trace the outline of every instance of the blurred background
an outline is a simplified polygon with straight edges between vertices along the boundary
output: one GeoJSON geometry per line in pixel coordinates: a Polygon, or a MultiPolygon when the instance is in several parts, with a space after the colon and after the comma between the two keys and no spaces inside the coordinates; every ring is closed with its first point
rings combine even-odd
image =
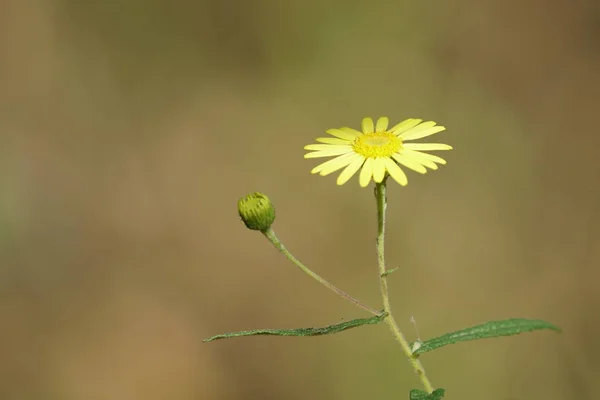
{"type": "Polygon", "coordinates": [[[0,396],[4,400],[47,399],[401,399],[420,384],[385,326],[369,326],[326,337],[306,338],[251,337],[206,343],[200,341],[217,333],[247,329],[324,326],[368,314],[328,292],[288,263],[260,234],[246,230],[236,213],[237,198],[256,190],[269,194],[277,209],[276,232],[290,250],[318,273],[373,307],[380,307],[375,255],[375,204],[371,189],[360,189],[356,177],[342,187],[335,186],[335,174],[324,178],[308,173],[319,160],[303,160],[304,147],[331,127],[358,126],[362,117],[388,115],[393,123],[411,117],[436,120],[448,130],[431,138],[455,147],[444,155],[449,164],[424,176],[409,172],[409,186],[390,186],[387,262],[402,269],[390,276],[392,302],[397,318],[412,341],[418,336],[409,321],[414,315],[422,339],[494,319],[524,317],[550,320],[565,329],[561,335],[545,332],[452,346],[421,357],[434,386],[447,388],[447,399],[598,399],[600,370],[599,319],[600,198],[597,117],[600,107],[600,9],[598,2],[579,0],[349,2],[340,0],[168,1],[2,0],[0,8],[0,396]]]}

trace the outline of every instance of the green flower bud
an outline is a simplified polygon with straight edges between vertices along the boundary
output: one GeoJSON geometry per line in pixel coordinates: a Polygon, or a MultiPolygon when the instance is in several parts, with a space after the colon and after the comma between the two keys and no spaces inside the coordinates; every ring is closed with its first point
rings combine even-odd
{"type": "Polygon", "coordinates": [[[257,230],[263,232],[267,231],[275,220],[275,210],[268,197],[262,193],[256,192],[243,197],[238,202],[238,212],[246,227],[252,230],[257,230]]]}

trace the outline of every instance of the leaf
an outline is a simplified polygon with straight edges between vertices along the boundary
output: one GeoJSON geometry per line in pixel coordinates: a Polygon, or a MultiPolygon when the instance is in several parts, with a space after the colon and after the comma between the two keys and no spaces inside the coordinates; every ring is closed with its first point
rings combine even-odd
{"type": "Polygon", "coordinates": [[[320,328],[301,328],[285,330],[287,329],[260,329],[220,334],[204,340],[202,342],[208,342],[221,339],[244,336],[264,335],[287,336],[318,336],[332,334],[363,325],[370,324],[377,324],[383,321],[387,314],[386,312],[370,318],[365,318],[355,319],[342,323],[320,328]]]}
{"type": "Polygon", "coordinates": [[[410,391],[410,400],[439,400],[443,398],[445,394],[445,389],[435,389],[432,393],[426,393],[428,392],[422,390],[414,389],[410,391]]]}
{"type": "Polygon", "coordinates": [[[400,268],[398,267],[394,267],[396,268],[389,269],[385,271],[382,275],[382,277],[388,276],[390,274],[397,271],[400,268]]]}
{"type": "Polygon", "coordinates": [[[459,342],[483,339],[495,337],[516,335],[524,332],[528,332],[545,329],[561,332],[561,329],[550,323],[542,320],[534,320],[518,318],[496,321],[492,321],[479,325],[446,334],[420,343],[416,342],[411,343],[411,347],[414,355],[425,353],[447,345],[459,342]]]}

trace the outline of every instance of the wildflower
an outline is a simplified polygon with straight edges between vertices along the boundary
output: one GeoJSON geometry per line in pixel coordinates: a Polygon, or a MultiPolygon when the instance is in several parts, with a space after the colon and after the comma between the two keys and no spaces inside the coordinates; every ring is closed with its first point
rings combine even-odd
{"type": "Polygon", "coordinates": [[[436,126],[436,122],[430,121],[424,122],[420,119],[407,119],[388,129],[388,117],[380,117],[375,126],[372,118],[368,117],[362,120],[362,132],[348,127],[326,130],[332,137],[317,138],[316,141],[322,143],[308,145],[303,148],[312,152],[305,154],[304,158],[336,157],[313,168],[311,173],[318,173],[323,176],[344,168],[337,179],[337,185],[344,185],[360,168],[359,182],[361,187],[367,187],[372,178],[377,183],[381,183],[388,174],[397,182],[403,186],[407,184],[407,177],[400,165],[425,175],[427,168],[434,170],[438,168],[437,164],[446,164],[445,159],[421,151],[448,150],[453,149],[449,145],[437,143],[404,143],[426,137],[445,130],[444,126],[436,126]]]}

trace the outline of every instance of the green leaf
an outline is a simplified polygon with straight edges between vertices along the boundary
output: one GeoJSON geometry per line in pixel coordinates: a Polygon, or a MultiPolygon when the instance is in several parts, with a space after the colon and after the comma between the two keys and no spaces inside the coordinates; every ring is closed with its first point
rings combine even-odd
{"type": "Polygon", "coordinates": [[[394,267],[396,268],[389,269],[385,271],[382,275],[382,277],[388,276],[390,274],[397,271],[400,268],[398,267],[394,267]]]}
{"type": "Polygon", "coordinates": [[[443,398],[445,394],[445,389],[439,389],[434,390],[431,394],[430,392],[430,394],[425,391],[416,389],[411,390],[410,393],[410,400],[439,400],[443,398]]]}
{"type": "Polygon", "coordinates": [[[495,337],[516,335],[524,332],[528,332],[545,329],[561,332],[560,328],[548,322],[541,320],[533,320],[527,319],[516,318],[507,320],[491,321],[486,323],[450,333],[419,343],[411,343],[411,347],[414,355],[425,353],[447,345],[459,342],[483,339],[495,337]]]}
{"type": "Polygon", "coordinates": [[[264,335],[287,336],[318,336],[332,334],[363,325],[372,324],[377,324],[383,321],[387,314],[386,312],[370,318],[355,319],[342,323],[320,328],[301,328],[285,330],[287,329],[260,329],[220,334],[204,340],[202,341],[205,342],[227,338],[245,336],[264,335]]]}

